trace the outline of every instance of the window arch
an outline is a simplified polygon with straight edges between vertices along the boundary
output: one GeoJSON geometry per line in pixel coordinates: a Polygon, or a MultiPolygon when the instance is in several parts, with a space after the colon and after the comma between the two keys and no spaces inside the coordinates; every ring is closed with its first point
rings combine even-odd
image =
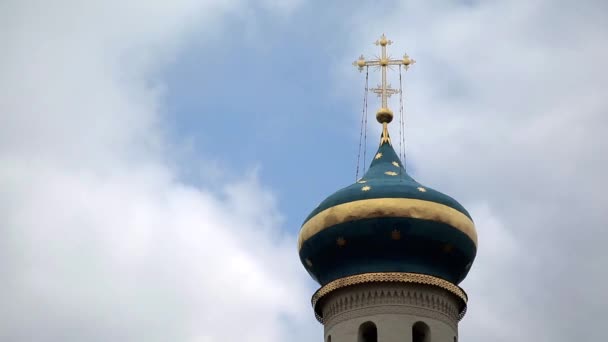
{"type": "Polygon", "coordinates": [[[412,341],[415,342],[430,342],[430,329],[429,327],[426,323],[419,321],[413,325],[412,330],[412,341]]]}
{"type": "Polygon", "coordinates": [[[332,340],[331,335],[328,335],[327,338],[326,342],[331,342],[332,340]]]}
{"type": "Polygon", "coordinates": [[[358,342],[378,342],[377,333],[377,328],[376,326],[373,322],[369,321],[360,325],[359,329],[358,338],[358,342]]]}

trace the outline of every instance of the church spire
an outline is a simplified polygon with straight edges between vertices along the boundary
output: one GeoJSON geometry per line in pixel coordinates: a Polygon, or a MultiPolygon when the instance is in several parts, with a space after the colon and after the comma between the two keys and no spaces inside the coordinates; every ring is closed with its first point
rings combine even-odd
{"type": "Polygon", "coordinates": [[[390,143],[390,138],[388,132],[388,124],[393,120],[393,112],[388,106],[388,97],[394,94],[399,94],[400,90],[393,89],[387,81],[387,69],[394,65],[404,65],[406,70],[416,62],[405,53],[402,59],[391,59],[387,51],[387,45],[394,43],[383,34],[374,44],[381,47],[381,55],[375,59],[367,60],[362,54],[352,65],[359,67],[359,71],[362,71],[364,67],[374,66],[381,69],[381,84],[376,88],[372,88],[371,91],[377,94],[381,99],[381,106],[376,115],[377,121],[383,125],[383,130],[380,144],[390,143]]]}
{"type": "Polygon", "coordinates": [[[362,178],[330,195],[311,212],[302,224],[298,237],[298,252],[303,265],[312,278],[321,285],[311,299],[315,315],[324,326],[324,342],[358,341],[363,342],[399,342],[458,341],[458,323],[467,311],[467,294],[457,285],[464,280],[472,266],[477,252],[477,233],[471,217],[467,210],[453,198],[418,182],[409,176],[391,144],[387,127],[394,117],[386,99],[393,94],[401,94],[401,85],[397,91],[387,83],[387,68],[395,66],[408,68],[414,61],[405,55],[402,60],[390,59],[385,48],[392,42],[383,35],[376,43],[381,47],[381,56],[367,62],[363,56],[354,63],[361,69],[373,66],[382,70],[382,84],[372,91],[381,97],[382,103],[375,118],[383,125],[382,141],[370,166],[362,178]]]}

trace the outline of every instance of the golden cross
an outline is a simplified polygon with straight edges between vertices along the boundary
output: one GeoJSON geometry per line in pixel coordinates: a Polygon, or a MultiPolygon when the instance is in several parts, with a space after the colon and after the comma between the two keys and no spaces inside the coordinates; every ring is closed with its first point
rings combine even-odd
{"type": "Polygon", "coordinates": [[[379,40],[376,41],[374,45],[381,46],[381,56],[373,60],[366,60],[362,54],[352,65],[359,67],[359,71],[362,71],[364,67],[374,66],[378,66],[381,68],[382,76],[382,81],[378,88],[371,89],[371,91],[377,94],[381,99],[381,106],[376,115],[377,121],[383,124],[383,137],[381,143],[390,141],[388,137],[387,124],[391,122],[393,117],[393,113],[388,107],[388,97],[394,94],[397,94],[401,91],[391,88],[387,81],[387,68],[393,65],[403,65],[407,71],[408,67],[416,62],[406,54],[404,54],[403,59],[391,59],[387,52],[387,45],[391,45],[392,41],[387,39],[383,33],[379,40]]]}

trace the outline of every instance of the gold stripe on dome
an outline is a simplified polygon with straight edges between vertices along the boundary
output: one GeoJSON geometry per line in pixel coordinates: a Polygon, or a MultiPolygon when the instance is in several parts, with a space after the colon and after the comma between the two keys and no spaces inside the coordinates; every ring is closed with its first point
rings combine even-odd
{"type": "MultiPolygon", "coordinates": [[[[388,282],[409,283],[429,285],[439,287],[453,294],[462,300],[462,304],[460,316],[463,316],[466,311],[466,305],[468,298],[465,292],[458,286],[450,282],[440,278],[424,274],[400,272],[382,272],[380,273],[367,273],[349,276],[335,280],[325,285],[315,292],[311,299],[312,305],[316,312],[316,305],[323,297],[336,290],[346,287],[359,284],[375,282],[388,282]]],[[[317,319],[323,323],[323,318],[317,313],[317,319]]]]}
{"type": "Polygon", "coordinates": [[[298,239],[298,250],[301,250],[303,243],[313,236],[327,228],[339,224],[363,219],[385,217],[410,218],[429,220],[447,224],[459,230],[465,234],[477,245],[477,234],[472,220],[457,210],[439,203],[417,199],[397,198],[377,198],[356,201],[340,204],[326,209],[320,212],[307,221],[301,228],[298,239]]]}

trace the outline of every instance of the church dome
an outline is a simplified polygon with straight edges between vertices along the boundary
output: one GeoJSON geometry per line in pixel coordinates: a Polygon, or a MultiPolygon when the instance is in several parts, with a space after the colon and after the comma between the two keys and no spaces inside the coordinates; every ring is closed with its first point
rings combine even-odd
{"type": "Polygon", "coordinates": [[[359,274],[399,272],[427,275],[443,279],[453,284],[459,284],[466,276],[474,260],[477,249],[477,236],[473,221],[464,207],[451,197],[419,183],[409,176],[390,143],[387,131],[369,169],[362,178],[355,183],[335,192],[319,204],[305,220],[299,234],[298,245],[300,259],[311,276],[323,286],[335,280],[359,274]]]}

